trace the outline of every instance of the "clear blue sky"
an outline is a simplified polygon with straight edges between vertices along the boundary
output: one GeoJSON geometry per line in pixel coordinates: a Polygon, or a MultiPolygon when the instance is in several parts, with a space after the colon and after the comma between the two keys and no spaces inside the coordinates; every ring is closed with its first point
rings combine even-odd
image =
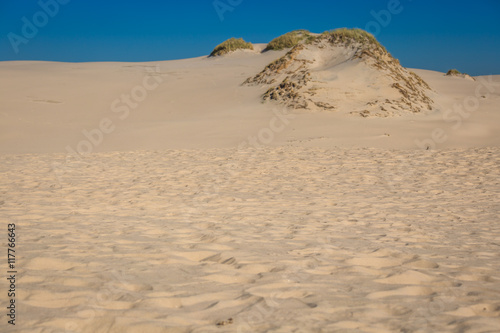
{"type": "Polygon", "coordinates": [[[254,43],[267,42],[277,36],[295,29],[307,29],[313,32],[320,32],[341,27],[369,28],[387,49],[407,67],[444,71],[453,68],[475,75],[500,74],[500,0],[455,1],[447,0],[399,0],[400,6],[395,5],[389,21],[385,15],[379,23],[372,14],[386,9],[398,0],[344,0],[306,1],[288,0],[284,1],[244,0],[215,0],[220,4],[225,4],[231,8],[219,14],[214,6],[214,0],[135,0],[41,0],[42,3],[67,2],[59,5],[58,12],[52,17],[43,13],[38,0],[0,0],[0,61],[13,60],[38,60],[76,62],[99,61],[152,61],[176,59],[207,55],[219,43],[230,37],[241,37],[254,43]],[[38,23],[37,32],[23,27],[28,20],[29,24],[38,23]],[[13,44],[17,44],[18,54],[14,49],[13,44]]]}

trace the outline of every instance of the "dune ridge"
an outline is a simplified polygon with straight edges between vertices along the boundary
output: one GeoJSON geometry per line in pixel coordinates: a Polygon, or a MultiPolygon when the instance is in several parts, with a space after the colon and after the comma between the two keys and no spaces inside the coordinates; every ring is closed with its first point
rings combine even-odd
{"type": "Polygon", "coordinates": [[[291,144],[305,146],[379,147],[404,149],[451,148],[497,146],[499,142],[500,116],[496,107],[500,98],[500,76],[477,77],[473,80],[464,80],[432,71],[403,68],[374,37],[363,31],[343,29],[322,34],[299,31],[292,35],[298,39],[289,44],[283,39],[276,45],[285,46],[299,43],[291,49],[265,51],[268,44],[254,44],[253,49],[235,50],[221,56],[148,63],[104,63],[0,62],[0,97],[2,104],[0,115],[0,153],[67,152],[74,155],[87,152],[235,147],[250,141],[254,146],[291,144]],[[294,115],[296,120],[277,127],[274,121],[276,113],[294,115]]]}
{"type": "Polygon", "coordinates": [[[391,116],[407,111],[415,113],[432,110],[433,101],[429,96],[432,92],[428,84],[416,74],[402,67],[398,61],[369,33],[356,29],[339,29],[331,32],[304,37],[284,56],[271,63],[261,72],[255,76],[247,79],[243,84],[271,86],[262,97],[264,101],[269,100],[277,101],[291,107],[300,109],[341,110],[365,116],[391,116]],[[338,76],[346,76],[346,80],[340,80],[338,76]]]}

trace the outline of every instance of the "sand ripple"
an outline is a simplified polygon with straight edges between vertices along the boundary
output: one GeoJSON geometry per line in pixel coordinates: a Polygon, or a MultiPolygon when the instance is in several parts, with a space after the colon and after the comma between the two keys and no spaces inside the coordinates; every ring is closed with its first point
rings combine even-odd
{"type": "Polygon", "coordinates": [[[244,151],[224,150],[103,153],[88,156],[83,161],[65,160],[63,155],[0,155],[0,213],[4,223],[17,223],[19,250],[19,311],[21,332],[248,332],[343,332],[348,331],[371,332],[401,331],[408,332],[496,331],[500,325],[500,149],[494,148],[436,151],[396,151],[377,149],[307,149],[286,147],[244,151]]]}

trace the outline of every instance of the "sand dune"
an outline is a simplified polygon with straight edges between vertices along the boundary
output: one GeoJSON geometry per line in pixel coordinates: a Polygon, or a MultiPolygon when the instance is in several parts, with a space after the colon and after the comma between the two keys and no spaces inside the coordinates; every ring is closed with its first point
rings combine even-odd
{"type": "MultiPolygon", "coordinates": [[[[2,103],[0,114],[0,153],[68,152],[68,147],[76,151],[81,141],[90,141],[85,134],[100,130],[102,120],[107,119],[105,128],[109,130],[98,143],[80,147],[82,152],[95,152],[166,149],[234,148],[271,125],[276,111],[294,113],[295,119],[283,127],[277,122],[272,140],[265,139],[254,145],[276,145],[366,147],[409,149],[421,148],[416,142],[431,140],[433,131],[440,128],[446,133],[446,139],[436,144],[437,148],[485,147],[499,145],[500,117],[497,106],[500,100],[500,76],[480,77],[473,81],[429,71],[412,70],[425,80],[433,91],[434,110],[429,114],[404,114],[386,119],[375,117],[365,118],[339,111],[317,112],[291,109],[284,111],[282,105],[272,102],[262,103],[261,96],[269,87],[241,85],[247,78],[257,74],[269,63],[283,55],[286,51],[261,53],[257,51],[242,51],[220,58],[202,58],[156,63],[87,63],[81,64],[30,62],[0,62],[0,99],[2,103]],[[146,91],[145,98],[141,94],[142,89],[146,91]],[[144,85],[155,88],[147,90],[144,85]]],[[[352,106],[354,111],[359,109],[357,96],[346,97],[344,107],[352,106]]],[[[357,82],[357,89],[362,95],[363,83],[357,82]]],[[[344,85],[352,85],[348,76],[344,85]]]]}
{"type": "MultiPolygon", "coordinates": [[[[426,70],[412,70],[429,85],[433,109],[417,113],[400,110],[384,117],[361,117],[357,105],[386,94],[377,73],[354,60],[342,67],[309,68],[317,80],[329,80],[327,73],[338,75],[323,97],[342,106],[335,109],[289,109],[274,101],[261,101],[269,86],[241,84],[248,78],[257,76],[268,64],[285,55],[290,50],[262,52],[264,45],[255,45],[253,50],[238,51],[219,57],[148,63],[86,63],[0,62],[0,216],[5,224],[1,234],[6,240],[6,224],[16,223],[18,284],[16,332],[466,332],[495,332],[500,326],[500,192],[500,76],[464,78],[426,70]],[[369,73],[371,87],[354,78],[369,73]],[[338,93],[347,86],[354,94],[338,93]]],[[[5,278],[0,287],[8,290],[5,278]]]]}
{"type": "Polygon", "coordinates": [[[360,30],[345,30],[311,36],[312,41],[308,43],[300,43],[294,47],[284,56],[273,62],[257,75],[246,80],[245,84],[265,86],[267,90],[262,99],[277,101],[296,109],[334,111],[359,115],[366,117],[372,116],[387,117],[408,112],[419,113],[433,110],[432,91],[426,82],[415,73],[406,69],[381,45],[369,34],[360,30]],[[349,38],[348,34],[353,34],[357,39],[349,38]]]}

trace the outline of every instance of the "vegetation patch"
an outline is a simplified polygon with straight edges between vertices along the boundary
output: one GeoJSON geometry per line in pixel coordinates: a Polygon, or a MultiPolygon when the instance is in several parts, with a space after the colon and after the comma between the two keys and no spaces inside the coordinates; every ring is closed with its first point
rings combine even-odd
{"type": "Polygon", "coordinates": [[[468,74],[466,73],[462,73],[456,69],[450,69],[446,74],[446,76],[460,77],[461,78],[468,79],[473,81],[477,80],[476,79],[472,77],[468,74]]]}
{"type": "Polygon", "coordinates": [[[243,40],[242,38],[230,38],[217,46],[215,48],[210,55],[210,57],[219,56],[221,56],[232,52],[237,50],[244,49],[248,49],[252,50],[254,49],[252,44],[243,40]]]}
{"type": "Polygon", "coordinates": [[[277,51],[285,49],[294,47],[298,44],[303,40],[312,37],[309,31],[305,30],[296,30],[285,34],[274,39],[268,44],[264,51],[272,50],[277,51]]]}
{"type": "Polygon", "coordinates": [[[445,74],[448,76],[459,76],[464,74],[462,73],[456,69],[451,69],[445,74]]]}
{"type": "Polygon", "coordinates": [[[373,35],[364,30],[355,28],[354,29],[342,28],[324,32],[319,36],[316,37],[316,39],[322,39],[326,37],[330,39],[334,43],[342,43],[348,45],[354,42],[362,44],[368,46],[374,46],[387,54],[387,50],[378,41],[373,35]]]}

